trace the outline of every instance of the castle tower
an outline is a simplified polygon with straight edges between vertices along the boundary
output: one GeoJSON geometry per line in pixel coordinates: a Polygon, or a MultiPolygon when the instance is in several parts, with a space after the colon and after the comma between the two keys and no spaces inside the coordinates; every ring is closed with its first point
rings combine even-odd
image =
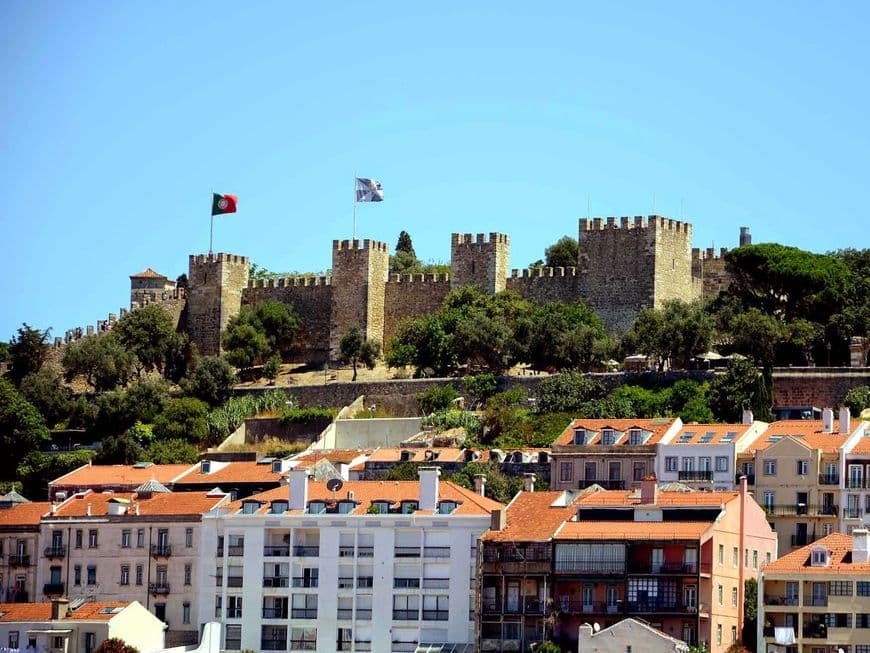
{"type": "Polygon", "coordinates": [[[238,313],[241,307],[242,291],[248,285],[249,271],[249,262],[247,257],[223,253],[203,255],[190,255],[189,260],[187,299],[187,316],[188,334],[203,355],[217,355],[220,351],[220,336],[230,319],[238,313]]]}
{"type": "Polygon", "coordinates": [[[451,269],[450,278],[452,290],[467,285],[477,285],[485,292],[491,294],[505,290],[506,280],[509,273],[510,239],[508,235],[491,231],[487,240],[486,234],[463,234],[453,233],[451,237],[451,269]]]}
{"type": "Polygon", "coordinates": [[[334,360],[338,359],[340,339],[354,326],[358,327],[368,339],[383,343],[384,333],[385,287],[389,270],[389,249],[387,243],[366,239],[362,240],[334,240],[332,254],[332,299],[330,329],[330,357],[334,360]]]}
{"type": "Polygon", "coordinates": [[[749,227],[740,227],[739,246],[751,245],[752,239],[749,227]]]}
{"type": "Polygon", "coordinates": [[[143,306],[151,302],[158,301],[167,297],[168,292],[170,296],[175,289],[176,283],[165,276],[158,273],[149,267],[143,271],[130,276],[131,284],[131,299],[130,308],[132,309],[143,306]]]}

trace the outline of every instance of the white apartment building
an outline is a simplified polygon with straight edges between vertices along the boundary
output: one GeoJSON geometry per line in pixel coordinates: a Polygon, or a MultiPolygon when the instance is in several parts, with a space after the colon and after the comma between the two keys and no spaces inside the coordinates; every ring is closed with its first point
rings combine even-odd
{"type": "Polygon", "coordinates": [[[660,483],[680,482],[702,490],[728,491],[738,487],[737,457],[767,429],[767,423],[753,420],[751,412],[745,410],[743,424],[682,424],[673,438],[659,443],[655,463],[655,475],[660,483]]]}
{"type": "MultiPolygon", "coordinates": [[[[865,529],[870,527],[870,433],[867,422],[859,420],[856,426],[840,449],[840,519],[839,532],[850,534],[857,528],[865,529]]],[[[849,433],[851,429],[851,419],[848,409],[842,408],[840,414],[841,432],[849,433]]]]}
{"type": "Polygon", "coordinates": [[[79,493],[52,507],[40,522],[40,543],[44,548],[37,562],[37,593],[42,601],[67,596],[70,600],[131,602],[137,601],[168,626],[166,634],[167,645],[191,644],[197,641],[201,619],[196,611],[198,606],[200,568],[204,563],[200,528],[203,514],[229,501],[229,496],[222,493],[188,492],[171,493],[157,482],[148,482],[135,493],[79,493]]]}
{"type": "Polygon", "coordinates": [[[204,516],[201,550],[205,558],[217,557],[214,565],[200,567],[198,615],[204,620],[214,617],[224,624],[222,649],[266,651],[414,651],[421,642],[473,646],[476,554],[479,538],[490,526],[493,512],[502,510],[503,505],[464,488],[440,480],[439,468],[420,468],[418,481],[311,481],[307,470],[290,470],[288,487],[277,488],[224,506],[204,516]]]}

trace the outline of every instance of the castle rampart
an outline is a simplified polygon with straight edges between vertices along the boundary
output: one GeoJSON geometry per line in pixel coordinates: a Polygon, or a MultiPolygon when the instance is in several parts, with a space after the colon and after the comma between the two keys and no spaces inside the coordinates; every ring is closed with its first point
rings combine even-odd
{"type": "Polygon", "coordinates": [[[541,304],[555,302],[569,302],[576,301],[580,297],[578,284],[580,279],[575,267],[538,267],[519,270],[515,269],[511,271],[511,275],[506,281],[506,289],[517,293],[529,300],[541,304]]]}
{"type": "Polygon", "coordinates": [[[248,284],[249,270],[249,262],[248,257],[225,253],[189,256],[187,319],[188,333],[203,355],[215,355],[221,351],[220,341],[221,333],[232,317],[239,313],[242,303],[242,293],[248,284]]]}
{"type": "Polygon", "coordinates": [[[391,274],[385,288],[384,331],[384,343],[387,347],[390,341],[397,333],[403,320],[433,313],[441,307],[444,299],[451,290],[450,274],[421,274],[391,274]]]}
{"type": "Polygon", "coordinates": [[[487,235],[482,233],[474,235],[453,233],[451,237],[451,287],[455,289],[467,285],[477,285],[485,292],[491,294],[504,290],[509,267],[510,249],[510,238],[505,234],[492,232],[487,235]]]}

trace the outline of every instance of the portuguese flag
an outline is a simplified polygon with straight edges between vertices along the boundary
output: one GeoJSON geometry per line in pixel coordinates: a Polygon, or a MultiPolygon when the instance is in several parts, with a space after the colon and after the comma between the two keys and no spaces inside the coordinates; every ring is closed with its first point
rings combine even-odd
{"type": "Polygon", "coordinates": [[[213,193],[212,216],[221,214],[234,213],[237,211],[237,196],[227,194],[223,195],[213,193]]]}

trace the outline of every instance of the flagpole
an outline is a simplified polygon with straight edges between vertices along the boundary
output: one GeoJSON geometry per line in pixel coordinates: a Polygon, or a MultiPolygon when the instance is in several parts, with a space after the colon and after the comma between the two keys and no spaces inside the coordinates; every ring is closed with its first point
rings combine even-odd
{"type": "Polygon", "coordinates": [[[354,180],[353,203],[353,221],[352,226],[352,240],[355,240],[356,218],[356,208],[357,204],[356,197],[356,178],[354,172],[354,180]]]}
{"type": "Polygon", "coordinates": [[[211,256],[213,253],[213,223],[214,219],[213,204],[214,202],[213,189],[211,194],[212,200],[212,205],[210,223],[210,236],[209,255],[211,256]]]}

